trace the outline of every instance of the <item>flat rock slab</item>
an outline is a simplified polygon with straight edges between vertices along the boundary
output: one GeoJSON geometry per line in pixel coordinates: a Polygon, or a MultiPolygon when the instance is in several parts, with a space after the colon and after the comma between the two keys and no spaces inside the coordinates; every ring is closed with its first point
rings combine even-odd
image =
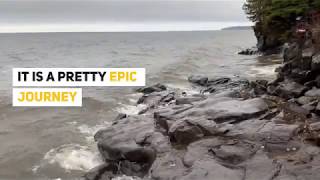
{"type": "Polygon", "coordinates": [[[295,82],[285,82],[281,84],[275,89],[275,94],[283,98],[289,99],[291,98],[295,98],[299,97],[309,89],[307,87],[302,85],[295,82]]]}
{"type": "Polygon", "coordinates": [[[202,116],[207,117],[207,119],[213,120],[219,123],[229,121],[233,121],[244,120],[256,117],[264,113],[268,110],[268,106],[264,100],[260,98],[246,100],[227,98],[217,98],[219,99],[213,98],[215,99],[209,99],[202,102],[197,105],[193,108],[189,110],[184,112],[184,116],[192,117],[193,116],[198,116],[196,117],[202,116]]]}
{"type": "Polygon", "coordinates": [[[180,179],[183,180],[211,180],[215,179],[220,180],[243,180],[245,174],[244,170],[239,168],[235,169],[228,168],[220,164],[216,161],[212,159],[204,159],[202,160],[196,161],[190,170],[190,173],[180,179]]]}
{"type": "Polygon", "coordinates": [[[306,92],[305,95],[305,96],[312,97],[316,97],[320,98],[320,89],[315,88],[313,89],[312,89],[306,92]]]}

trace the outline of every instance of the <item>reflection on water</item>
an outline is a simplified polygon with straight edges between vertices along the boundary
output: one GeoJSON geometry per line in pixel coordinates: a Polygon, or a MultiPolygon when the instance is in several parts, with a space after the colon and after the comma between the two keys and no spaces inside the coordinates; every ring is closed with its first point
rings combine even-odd
{"type": "MultiPolygon", "coordinates": [[[[131,114],[136,114],[141,107],[134,106],[139,95],[133,92],[134,88],[124,87],[88,87],[83,89],[83,108],[14,108],[10,106],[11,96],[11,68],[18,67],[145,67],[147,71],[147,84],[152,84],[158,82],[164,83],[173,88],[181,88],[191,93],[195,93],[186,80],[190,74],[205,74],[211,76],[226,76],[231,77],[238,76],[251,79],[260,78],[270,78],[274,76],[273,71],[279,61],[278,57],[241,56],[236,53],[243,48],[255,46],[255,39],[252,31],[209,31],[207,32],[173,32],[151,33],[80,33],[0,34],[0,119],[1,123],[0,130],[0,179],[19,179],[23,180],[34,179],[70,179],[80,177],[84,171],[97,165],[100,161],[92,135],[99,129],[109,125],[119,112],[131,114]]],[[[118,177],[123,179],[128,177],[118,177]]]]}

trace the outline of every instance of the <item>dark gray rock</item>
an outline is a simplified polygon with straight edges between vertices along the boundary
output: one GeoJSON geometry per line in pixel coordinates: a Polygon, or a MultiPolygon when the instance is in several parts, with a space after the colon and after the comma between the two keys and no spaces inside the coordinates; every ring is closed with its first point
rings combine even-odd
{"type": "Polygon", "coordinates": [[[283,55],[283,59],[286,64],[286,62],[299,61],[302,57],[302,51],[299,45],[300,44],[294,43],[293,43],[288,46],[288,47],[284,49],[283,55]]]}
{"type": "Polygon", "coordinates": [[[105,163],[92,169],[83,176],[84,179],[87,180],[112,180],[110,179],[114,178],[118,171],[118,168],[116,164],[109,163],[105,163]]]}
{"type": "Polygon", "coordinates": [[[167,87],[164,85],[159,83],[151,86],[150,86],[137,89],[137,92],[140,92],[144,94],[149,94],[155,92],[159,92],[167,90],[167,87]]]}
{"type": "Polygon", "coordinates": [[[176,105],[191,104],[195,103],[193,102],[201,101],[207,98],[203,96],[192,96],[190,97],[185,97],[177,98],[176,101],[176,105]]]}
{"type": "Polygon", "coordinates": [[[310,90],[305,93],[305,96],[312,97],[318,97],[316,98],[320,97],[320,89],[314,88],[310,90]]]}
{"type": "Polygon", "coordinates": [[[291,140],[298,132],[300,127],[298,126],[300,125],[292,124],[275,124],[274,122],[270,122],[266,124],[258,131],[257,132],[256,137],[261,141],[273,143],[285,143],[291,140]]]}
{"type": "Polygon", "coordinates": [[[231,78],[225,77],[221,77],[223,78],[218,78],[210,79],[208,80],[207,85],[210,86],[225,84],[231,81],[231,78]]]}
{"type": "Polygon", "coordinates": [[[168,104],[170,102],[175,100],[175,93],[173,92],[164,91],[162,92],[156,92],[149,94],[145,94],[141,97],[138,100],[137,104],[143,104],[147,105],[148,108],[153,108],[161,104],[168,104]]]}
{"type": "Polygon", "coordinates": [[[192,143],[187,147],[187,151],[185,154],[183,158],[183,162],[186,167],[191,167],[194,163],[196,161],[200,159],[203,159],[212,158],[213,155],[212,154],[210,151],[210,149],[217,147],[218,147],[223,144],[226,143],[225,141],[216,137],[216,138],[203,139],[192,143]]]}
{"type": "Polygon", "coordinates": [[[320,129],[320,122],[314,122],[316,123],[311,123],[310,126],[310,130],[315,131],[319,131],[320,129]]]}
{"type": "Polygon", "coordinates": [[[295,101],[301,105],[304,105],[309,104],[316,100],[316,98],[314,97],[302,96],[300,97],[295,101]]]}
{"type": "Polygon", "coordinates": [[[318,103],[315,109],[315,113],[318,115],[320,115],[320,103],[318,103]]]}
{"type": "Polygon", "coordinates": [[[202,86],[206,86],[209,78],[205,76],[199,75],[191,75],[193,76],[189,76],[188,79],[189,82],[202,86]]]}
{"type": "Polygon", "coordinates": [[[188,121],[180,120],[178,121],[176,121],[170,128],[168,133],[172,142],[175,142],[179,144],[188,144],[205,136],[204,135],[204,134],[200,127],[192,125],[193,124],[188,123],[188,121]]]}
{"type": "Polygon", "coordinates": [[[184,119],[186,116],[186,119],[199,119],[200,116],[205,119],[214,121],[218,123],[221,123],[229,121],[234,122],[240,121],[256,117],[261,115],[268,110],[268,106],[264,100],[260,98],[250,99],[246,100],[238,99],[234,99],[226,97],[210,97],[210,98],[188,107],[180,107],[175,110],[171,109],[171,108],[155,112],[156,123],[165,129],[169,130],[170,127],[173,122],[179,119],[184,119]]]}
{"type": "Polygon", "coordinates": [[[311,69],[312,71],[316,71],[320,70],[320,54],[316,54],[318,55],[313,56],[311,64],[311,69]]]}
{"type": "Polygon", "coordinates": [[[270,180],[277,176],[281,169],[281,165],[282,164],[278,163],[272,159],[268,158],[268,156],[262,151],[258,151],[250,160],[242,164],[245,166],[246,174],[245,180],[270,180]]]}
{"type": "Polygon", "coordinates": [[[229,168],[220,164],[216,161],[213,159],[201,159],[203,160],[196,161],[192,167],[190,168],[189,173],[181,178],[181,180],[212,180],[213,177],[218,180],[241,180],[245,177],[245,173],[243,169],[239,168],[229,168]]]}
{"type": "Polygon", "coordinates": [[[311,69],[311,65],[313,56],[313,49],[311,48],[306,48],[308,49],[303,49],[302,52],[302,59],[299,61],[301,61],[300,65],[301,63],[301,69],[305,70],[309,70],[311,69]]]}
{"type": "Polygon", "coordinates": [[[151,138],[148,140],[157,139],[150,137],[154,132],[153,123],[152,119],[146,117],[140,116],[130,116],[129,118],[123,119],[116,124],[108,128],[98,131],[95,136],[95,139],[98,143],[98,148],[103,158],[108,162],[120,163],[119,167],[119,171],[127,175],[141,176],[145,175],[152,164],[156,157],[157,142],[142,143],[141,137],[147,137],[151,138]],[[145,136],[145,131],[146,132],[150,132],[149,136],[145,136]],[[141,133],[144,133],[142,136],[141,133]]]}
{"type": "Polygon", "coordinates": [[[176,180],[181,178],[185,173],[187,169],[183,164],[182,160],[180,156],[181,154],[178,152],[173,151],[168,153],[163,156],[157,158],[150,169],[150,175],[152,179],[161,180],[176,180]]]}
{"type": "Polygon", "coordinates": [[[308,90],[308,88],[302,85],[295,82],[287,81],[283,83],[282,83],[276,88],[275,93],[276,94],[281,97],[287,99],[300,97],[304,93],[308,90]]]}

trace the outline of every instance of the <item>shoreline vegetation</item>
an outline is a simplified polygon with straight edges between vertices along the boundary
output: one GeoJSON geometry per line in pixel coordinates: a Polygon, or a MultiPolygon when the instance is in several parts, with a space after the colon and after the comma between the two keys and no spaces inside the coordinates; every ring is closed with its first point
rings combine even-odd
{"type": "Polygon", "coordinates": [[[257,50],[266,54],[275,53],[283,48],[283,65],[276,70],[278,76],[274,81],[258,80],[250,82],[240,78],[217,77],[213,78],[201,75],[191,75],[187,80],[202,91],[196,94],[190,94],[177,90],[171,90],[161,83],[136,90],[142,94],[136,105],[144,104],[146,108],[133,117],[122,113],[113,121],[113,125],[97,132],[94,137],[101,155],[105,163],[93,169],[84,175],[85,180],[106,180],[123,175],[140,177],[144,179],[165,180],[181,179],[186,180],[209,180],[213,179],[234,180],[283,180],[287,179],[294,180],[302,179],[311,180],[318,179],[320,164],[320,58],[316,28],[318,23],[314,16],[320,6],[319,1],[291,0],[247,0],[244,8],[252,21],[256,23],[254,28],[258,43],[257,50]]]}

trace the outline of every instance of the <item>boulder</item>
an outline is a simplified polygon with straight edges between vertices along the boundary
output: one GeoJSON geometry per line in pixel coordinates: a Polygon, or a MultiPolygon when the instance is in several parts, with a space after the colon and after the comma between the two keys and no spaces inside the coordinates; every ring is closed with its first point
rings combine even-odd
{"type": "Polygon", "coordinates": [[[155,92],[159,92],[167,90],[167,87],[164,85],[159,83],[151,86],[145,87],[144,87],[137,89],[137,92],[140,92],[144,94],[149,94],[155,92]]]}
{"type": "Polygon", "coordinates": [[[285,143],[289,141],[298,133],[300,126],[295,124],[275,124],[274,122],[270,122],[266,124],[263,127],[257,131],[256,138],[261,141],[265,142],[274,143],[285,143]]]}
{"type": "Polygon", "coordinates": [[[316,100],[316,98],[314,97],[303,96],[299,97],[297,100],[296,98],[296,102],[300,104],[300,105],[304,105],[309,104],[316,100]]]}
{"type": "Polygon", "coordinates": [[[209,79],[207,83],[209,85],[207,86],[211,86],[225,84],[231,81],[231,78],[225,77],[221,77],[223,78],[219,78],[209,79]]]}
{"type": "Polygon", "coordinates": [[[314,97],[319,98],[320,96],[320,89],[314,88],[310,90],[305,93],[305,96],[310,97],[314,97]]]}
{"type": "Polygon", "coordinates": [[[118,171],[118,168],[116,164],[112,163],[107,163],[100,165],[92,169],[83,176],[84,179],[87,180],[108,180],[114,178],[118,171]]]}
{"type": "Polygon", "coordinates": [[[193,76],[189,76],[188,79],[189,82],[202,86],[206,86],[209,78],[205,76],[199,75],[191,75],[193,76]]]}
{"type": "Polygon", "coordinates": [[[128,175],[140,176],[141,177],[145,175],[155,159],[156,156],[157,142],[150,142],[150,140],[157,139],[151,137],[155,132],[153,126],[153,120],[146,117],[140,116],[130,116],[130,117],[123,119],[116,124],[108,128],[98,131],[95,135],[95,139],[98,143],[98,148],[103,158],[108,162],[120,163],[119,169],[123,174],[128,175]],[[149,142],[150,143],[141,143],[142,141],[137,141],[137,139],[143,139],[140,137],[149,137],[149,142]],[[146,131],[147,132],[151,133],[147,136],[145,136],[146,131]],[[145,135],[141,135],[142,132],[145,135]]]}
{"type": "Polygon", "coordinates": [[[305,70],[309,70],[311,69],[311,65],[313,56],[313,49],[311,48],[306,48],[308,49],[303,49],[302,52],[302,57],[300,65],[301,63],[301,69],[305,70]]]}
{"type": "Polygon", "coordinates": [[[181,121],[177,121],[170,127],[169,132],[168,131],[171,141],[171,142],[175,142],[179,144],[188,144],[203,137],[204,135],[200,127],[196,126],[195,126],[192,124],[188,123],[188,121],[180,120],[181,121]]]}
{"type": "Polygon", "coordinates": [[[275,94],[276,94],[281,97],[287,99],[300,97],[305,92],[309,89],[308,88],[302,85],[295,82],[290,81],[286,81],[286,82],[279,84],[279,85],[275,90],[275,94]]]}
{"type": "Polygon", "coordinates": [[[311,63],[311,69],[312,71],[316,71],[320,70],[320,54],[316,54],[318,55],[313,56],[311,63]]]}
{"type": "Polygon", "coordinates": [[[172,101],[175,100],[175,93],[173,92],[164,91],[162,92],[154,92],[149,94],[145,94],[141,97],[138,99],[137,104],[145,104],[147,107],[152,108],[153,108],[158,105],[163,104],[167,104],[172,101]]]}
{"type": "Polygon", "coordinates": [[[205,119],[214,121],[217,123],[221,123],[229,121],[234,122],[240,121],[256,117],[261,115],[268,110],[268,105],[264,100],[260,98],[248,99],[249,100],[236,99],[225,97],[215,97],[213,96],[192,106],[186,107],[179,107],[178,109],[174,110],[170,108],[162,110],[155,112],[155,118],[157,123],[165,129],[169,129],[169,127],[175,120],[187,118],[188,119],[196,119],[200,117],[205,119]]]}
{"type": "Polygon", "coordinates": [[[302,57],[302,51],[298,43],[293,43],[288,46],[289,47],[284,48],[283,57],[284,62],[287,63],[285,62],[299,61],[302,57]]]}

